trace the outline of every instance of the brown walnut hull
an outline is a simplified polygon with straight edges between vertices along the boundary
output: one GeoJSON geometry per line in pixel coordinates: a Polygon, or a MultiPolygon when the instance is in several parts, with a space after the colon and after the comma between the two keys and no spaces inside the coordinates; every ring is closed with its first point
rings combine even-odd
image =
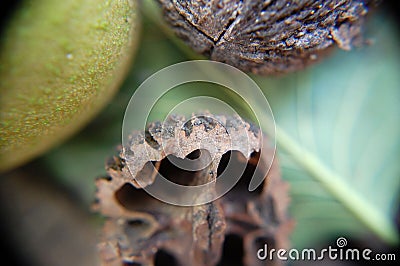
{"type": "MultiPolygon", "coordinates": [[[[97,202],[94,208],[107,217],[101,241],[98,245],[103,265],[235,265],[240,262],[244,265],[265,265],[266,261],[259,260],[256,252],[266,244],[271,248],[289,248],[288,237],[293,225],[286,212],[289,200],[287,183],[281,180],[277,161],[275,158],[262,185],[252,192],[247,191],[248,185],[254,171],[264,171],[274,154],[267,139],[263,146],[259,129],[236,117],[215,116],[208,114],[204,116],[197,116],[186,121],[184,117],[171,116],[162,124],[158,122],[150,124],[145,132],[133,132],[128,145],[121,149],[119,154],[108,161],[106,165],[108,176],[97,180],[97,202]],[[151,184],[160,175],[176,183],[197,184],[212,181],[227,169],[227,160],[234,160],[234,165],[243,165],[245,170],[239,181],[227,194],[212,202],[197,206],[181,207],[168,204],[155,199],[144,191],[139,184],[151,184]],[[200,137],[215,137],[223,131],[234,135],[239,127],[245,128],[250,141],[250,153],[246,154],[236,150],[232,151],[221,139],[223,156],[216,156],[208,168],[192,172],[184,171],[171,164],[168,160],[171,156],[183,156],[175,153],[171,138],[178,138],[185,157],[191,159],[198,155],[194,143],[201,141],[200,137]],[[159,160],[150,161],[140,153],[145,149],[152,149],[147,153],[159,158],[159,160]],[[135,160],[129,172],[127,165],[130,160],[135,160]],[[153,164],[155,169],[147,168],[148,163],[153,164]],[[223,122],[214,124],[213,119],[223,122]],[[257,164],[261,165],[261,169],[256,169],[257,164]]],[[[281,265],[282,261],[268,261],[269,265],[281,265]]],[[[237,143],[240,150],[240,138],[237,143]]]]}
{"type": "Polygon", "coordinates": [[[184,0],[158,0],[162,7],[165,19],[172,27],[178,36],[193,48],[196,52],[207,55],[212,59],[230,64],[244,71],[260,74],[273,74],[290,72],[301,69],[314,62],[327,51],[336,46],[342,49],[349,50],[354,45],[361,45],[361,27],[370,8],[379,1],[357,0],[319,0],[315,1],[305,0],[292,1],[288,0],[230,0],[226,1],[218,0],[188,1],[184,0]]]}

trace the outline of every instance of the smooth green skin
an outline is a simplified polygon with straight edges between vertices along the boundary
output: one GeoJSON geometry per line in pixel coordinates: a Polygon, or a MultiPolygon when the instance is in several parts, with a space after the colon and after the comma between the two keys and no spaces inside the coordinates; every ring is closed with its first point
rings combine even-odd
{"type": "Polygon", "coordinates": [[[137,43],[137,15],[136,0],[68,0],[64,1],[44,0],[25,0],[7,26],[0,43],[0,172],[13,168],[41,154],[53,146],[63,141],[87,123],[112,97],[125,75],[137,43]]]}

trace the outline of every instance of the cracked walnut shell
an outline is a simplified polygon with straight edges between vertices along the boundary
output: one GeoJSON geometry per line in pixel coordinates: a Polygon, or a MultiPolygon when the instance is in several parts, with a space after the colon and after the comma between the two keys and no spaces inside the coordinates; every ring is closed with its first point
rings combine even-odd
{"type": "MultiPolygon", "coordinates": [[[[103,265],[234,265],[265,265],[266,261],[257,260],[257,251],[266,244],[272,248],[289,248],[288,236],[294,224],[286,214],[289,199],[287,183],[281,180],[277,160],[274,159],[270,169],[264,169],[275,155],[267,142],[263,143],[259,129],[237,117],[216,116],[208,114],[193,117],[186,121],[185,117],[174,116],[168,117],[164,123],[157,122],[150,124],[145,132],[133,132],[127,147],[121,148],[119,156],[115,156],[106,163],[108,176],[97,180],[97,201],[94,208],[108,218],[104,225],[102,239],[98,245],[103,265]],[[177,206],[165,203],[149,195],[143,188],[154,183],[157,178],[165,178],[175,183],[185,185],[202,184],[215,181],[223,172],[234,176],[236,168],[228,168],[229,160],[236,166],[241,166],[245,169],[236,185],[226,194],[220,198],[209,203],[195,206],[177,206]],[[202,156],[205,151],[204,147],[197,149],[195,144],[208,137],[216,139],[221,147],[220,156],[214,156],[212,161],[207,167],[194,171],[183,170],[174,165],[174,160],[194,160],[202,156]],[[248,153],[242,153],[247,149],[240,146],[243,140],[238,138],[234,149],[216,135],[223,131],[236,135],[239,127],[245,128],[250,140],[248,153]],[[248,184],[255,171],[267,172],[266,178],[256,190],[248,192],[248,184]],[[176,142],[172,142],[170,138],[178,138],[181,149],[175,149],[176,142]],[[146,149],[150,149],[150,159],[141,153],[146,149]],[[136,162],[128,169],[127,165],[130,160],[136,162]],[[257,168],[258,163],[262,168],[257,168]]],[[[282,261],[268,261],[268,265],[281,265],[282,261]]]]}

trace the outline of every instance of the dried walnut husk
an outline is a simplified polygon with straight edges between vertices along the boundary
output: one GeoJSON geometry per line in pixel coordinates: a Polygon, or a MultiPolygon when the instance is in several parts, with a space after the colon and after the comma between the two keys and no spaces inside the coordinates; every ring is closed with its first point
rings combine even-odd
{"type": "MultiPolygon", "coordinates": [[[[237,117],[213,116],[209,114],[194,117],[185,122],[185,117],[171,116],[163,123],[151,123],[145,132],[133,132],[128,147],[120,148],[120,154],[110,159],[106,164],[108,176],[97,180],[97,201],[94,208],[107,217],[104,227],[102,240],[98,245],[103,265],[231,265],[239,263],[243,265],[263,265],[267,262],[257,259],[257,251],[266,244],[271,248],[289,248],[288,236],[293,225],[286,212],[289,199],[287,183],[281,180],[278,164],[275,159],[262,185],[252,192],[248,192],[248,184],[255,171],[264,171],[274,154],[266,140],[262,146],[260,130],[237,117]],[[233,160],[235,165],[239,164],[245,167],[245,171],[234,188],[222,197],[210,203],[196,206],[182,207],[164,203],[147,194],[139,184],[151,184],[159,174],[174,182],[189,185],[211,181],[225,171],[229,159],[233,160]],[[201,170],[192,172],[179,169],[168,161],[171,157],[185,157],[191,159],[195,158],[203,151],[196,148],[196,144],[208,137],[216,139],[223,156],[215,156],[209,167],[201,170]],[[216,137],[223,131],[232,135],[236,133],[239,127],[244,127],[249,137],[250,153],[240,152],[241,138],[236,140],[236,146],[233,151],[223,138],[216,137]],[[159,159],[151,160],[142,154],[145,149],[151,149],[150,154],[159,159]],[[183,155],[178,153],[172,138],[178,138],[183,155]],[[134,164],[128,169],[127,162],[133,160],[134,164]],[[149,163],[154,165],[155,169],[148,168],[149,163]],[[263,167],[256,169],[257,163],[263,167]]],[[[270,265],[280,265],[281,261],[269,261],[270,265]]]]}
{"type": "Polygon", "coordinates": [[[162,7],[165,19],[173,28],[177,35],[192,47],[196,52],[207,55],[213,60],[224,62],[237,67],[245,71],[260,74],[272,74],[289,72],[301,69],[318,59],[324,52],[335,46],[348,50],[354,45],[361,44],[361,27],[370,8],[380,2],[375,0],[319,0],[315,1],[305,0],[294,1],[286,0],[205,0],[201,1],[163,0],[158,0],[162,7]]]}

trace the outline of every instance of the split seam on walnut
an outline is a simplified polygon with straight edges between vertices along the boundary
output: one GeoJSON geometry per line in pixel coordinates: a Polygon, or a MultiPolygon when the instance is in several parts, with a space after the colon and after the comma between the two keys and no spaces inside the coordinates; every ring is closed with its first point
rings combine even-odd
{"type": "Polygon", "coordinates": [[[350,50],[352,46],[359,46],[363,43],[362,36],[362,26],[366,16],[379,1],[373,0],[320,0],[314,1],[302,0],[298,1],[280,0],[260,0],[256,1],[244,0],[236,0],[222,1],[218,0],[198,1],[158,0],[163,10],[164,17],[176,34],[198,53],[206,55],[211,59],[230,64],[244,71],[259,74],[276,74],[289,72],[301,69],[317,61],[332,49],[335,45],[344,50],[350,50]]]}

